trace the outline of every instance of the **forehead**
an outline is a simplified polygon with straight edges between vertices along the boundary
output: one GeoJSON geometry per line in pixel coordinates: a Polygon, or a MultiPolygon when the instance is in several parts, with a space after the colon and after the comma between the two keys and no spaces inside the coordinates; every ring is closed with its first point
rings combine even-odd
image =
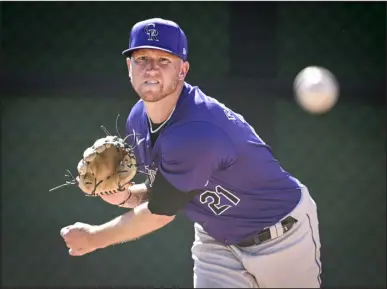
{"type": "Polygon", "coordinates": [[[143,49],[138,49],[134,51],[133,50],[132,56],[135,57],[139,55],[145,55],[151,57],[165,57],[174,58],[178,59],[178,57],[172,54],[161,50],[148,48],[141,48],[143,49]]]}

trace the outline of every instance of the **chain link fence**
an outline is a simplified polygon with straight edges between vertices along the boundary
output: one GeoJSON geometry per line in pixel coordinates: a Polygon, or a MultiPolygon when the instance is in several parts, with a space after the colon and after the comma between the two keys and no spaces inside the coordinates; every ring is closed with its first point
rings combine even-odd
{"type": "MultiPolygon", "coordinates": [[[[126,67],[121,52],[127,45],[130,27],[137,21],[154,16],[172,19],[180,24],[188,36],[191,70],[188,81],[192,80],[212,95],[244,115],[257,128],[257,132],[272,146],[276,156],[287,170],[307,184],[318,205],[320,217],[323,267],[323,282],[325,286],[386,286],[385,245],[386,184],[385,179],[385,107],[375,105],[386,93],[377,89],[385,83],[386,31],[386,7],[384,3],[276,3],[277,17],[266,24],[277,26],[276,78],[264,83],[258,79],[246,81],[228,77],[234,58],[230,56],[231,34],[249,28],[254,38],[254,26],[232,28],[233,4],[217,2],[147,2],[83,3],[67,2],[33,3],[2,3],[2,52],[7,73],[7,88],[1,94],[2,281],[5,286],[38,286],[59,287],[76,286],[111,287],[115,286],[192,287],[192,263],[190,249],[193,239],[193,226],[182,215],[164,229],[134,242],[108,248],[80,258],[70,258],[59,234],[60,227],[79,221],[95,224],[102,223],[124,212],[97,199],[85,198],[75,187],[49,193],[48,189],[60,183],[67,168],[73,170],[85,148],[104,132],[99,128],[102,124],[114,133],[116,115],[120,113],[119,129],[123,134],[125,120],[136,99],[128,81],[126,67]],[[308,114],[296,105],[292,97],[291,82],[298,71],[307,65],[322,65],[332,70],[338,78],[342,89],[339,103],[328,114],[317,116],[308,114]]],[[[249,59],[263,55],[245,55],[242,42],[241,53],[249,66],[249,59]]],[[[250,4],[249,9],[260,9],[260,3],[250,4]]]]}

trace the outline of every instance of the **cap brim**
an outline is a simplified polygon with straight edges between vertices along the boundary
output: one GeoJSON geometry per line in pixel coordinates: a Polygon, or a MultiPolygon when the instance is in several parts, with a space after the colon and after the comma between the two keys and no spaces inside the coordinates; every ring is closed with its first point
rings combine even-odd
{"type": "MultiPolygon", "coordinates": [[[[123,51],[122,54],[122,55],[126,56],[130,56],[133,51],[140,49],[154,49],[164,51],[174,55],[176,55],[175,53],[174,53],[170,50],[158,47],[147,45],[149,46],[140,46],[128,49],[123,51]]],[[[178,55],[176,56],[178,56],[181,57],[178,55]]]]}

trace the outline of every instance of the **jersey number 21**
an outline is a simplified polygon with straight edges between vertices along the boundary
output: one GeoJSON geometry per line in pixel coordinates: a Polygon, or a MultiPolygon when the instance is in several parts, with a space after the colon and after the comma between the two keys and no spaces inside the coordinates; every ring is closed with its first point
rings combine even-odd
{"type": "Polygon", "coordinates": [[[208,206],[216,215],[220,215],[223,213],[233,205],[225,204],[221,205],[222,196],[228,200],[229,202],[235,206],[239,203],[240,199],[233,194],[222,187],[218,185],[218,186],[215,187],[215,191],[208,191],[208,190],[204,192],[200,195],[200,202],[203,204],[208,204],[208,206]]]}

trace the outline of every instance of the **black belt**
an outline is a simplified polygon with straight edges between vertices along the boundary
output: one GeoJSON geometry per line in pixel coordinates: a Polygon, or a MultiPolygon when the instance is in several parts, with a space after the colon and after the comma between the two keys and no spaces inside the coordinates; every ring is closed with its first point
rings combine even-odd
{"type": "MultiPolygon", "coordinates": [[[[238,243],[237,242],[237,246],[243,247],[247,247],[260,244],[264,242],[272,239],[272,238],[269,227],[257,233],[252,236],[245,239],[238,243]]],[[[281,223],[283,230],[284,233],[291,229],[294,224],[297,223],[297,219],[294,218],[290,216],[282,220],[281,223]]]]}

